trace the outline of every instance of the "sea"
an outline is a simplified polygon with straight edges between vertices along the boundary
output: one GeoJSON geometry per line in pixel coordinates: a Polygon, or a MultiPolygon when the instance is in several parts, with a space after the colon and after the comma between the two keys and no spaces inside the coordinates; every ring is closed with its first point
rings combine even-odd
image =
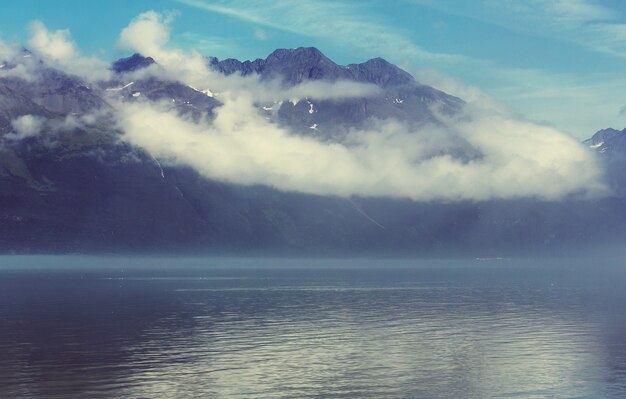
{"type": "Polygon", "coordinates": [[[4,256],[0,258],[0,398],[456,398],[626,398],[626,261],[592,259],[375,259],[215,258],[46,256],[4,256]]]}

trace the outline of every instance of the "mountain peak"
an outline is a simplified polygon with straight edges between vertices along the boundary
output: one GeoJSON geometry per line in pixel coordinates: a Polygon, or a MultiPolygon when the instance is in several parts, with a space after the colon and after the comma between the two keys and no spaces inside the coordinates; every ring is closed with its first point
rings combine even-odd
{"type": "Polygon", "coordinates": [[[138,53],[134,53],[132,56],[120,59],[116,61],[112,64],[112,70],[117,73],[131,72],[137,70],[147,67],[155,63],[154,59],[150,57],[145,57],[138,53]]]}
{"type": "Polygon", "coordinates": [[[328,81],[347,80],[352,80],[365,83],[372,83],[382,87],[390,87],[407,85],[413,86],[417,83],[410,74],[382,58],[373,58],[361,64],[351,64],[346,67],[340,66],[327,57],[318,49],[314,47],[301,47],[290,49],[278,49],[269,54],[267,58],[241,62],[235,59],[228,59],[220,61],[213,57],[208,57],[208,64],[225,74],[240,73],[244,76],[255,73],[260,75],[264,79],[281,79],[286,85],[295,85],[307,80],[324,80],[328,81]]]}
{"type": "Polygon", "coordinates": [[[289,85],[294,85],[306,80],[328,80],[333,81],[342,78],[348,78],[345,70],[327,57],[315,47],[301,47],[294,49],[278,49],[271,53],[265,60],[263,68],[265,77],[270,78],[280,77],[289,85]]]}
{"type": "Polygon", "coordinates": [[[360,64],[351,64],[347,67],[355,74],[355,78],[360,81],[371,82],[383,87],[407,85],[412,85],[416,83],[412,75],[393,64],[382,58],[377,57],[360,64]]]}
{"type": "Polygon", "coordinates": [[[602,129],[598,131],[587,141],[593,144],[602,142],[603,143],[612,139],[617,136],[622,134],[626,132],[626,129],[620,131],[613,128],[605,128],[607,129],[602,129]]]}
{"type": "Polygon", "coordinates": [[[268,61],[274,59],[278,59],[282,60],[289,59],[297,59],[320,60],[325,59],[329,60],[321,51],[314,47],[300,47],[293,49],[277,49],[272,52],[265,60],[268,61]]]}

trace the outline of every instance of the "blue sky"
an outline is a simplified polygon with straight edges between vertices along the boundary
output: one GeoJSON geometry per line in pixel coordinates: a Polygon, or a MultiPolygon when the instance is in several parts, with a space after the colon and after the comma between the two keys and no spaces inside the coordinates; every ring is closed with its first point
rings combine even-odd
{"type": "Polygon", "coordinates": [[[531,120],[555,126],[581,139],[604,127],[626,128],[626,2],[581,0],[448,0],[345,1],[277,0],[273,1],[185,0],[111,0],[104,2],[77,0],[23,0],[4,4],[0,20],[0,39],[27,43],[29,22],[40,19],[50,30],[67,29],[84,54],[111,60],[128,54],[116,48],[120,32],[135,17],[143,11],[172,12],[176,14],[172,24],[172,45],[188,49],[194,48],[207,55],[245,59],[263,58],[274,49],[314,45],[339,64],[354,63],[381,56],[411,72],[424,82],[465,97],[486,94],[519,115],[531,120]]]}

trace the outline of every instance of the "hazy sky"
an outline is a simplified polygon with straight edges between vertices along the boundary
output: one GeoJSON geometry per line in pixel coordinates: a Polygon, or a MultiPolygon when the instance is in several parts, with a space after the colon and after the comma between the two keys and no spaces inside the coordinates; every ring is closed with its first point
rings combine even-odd
{"type": "Polygon", "coordinates": [[[340,1],[301,1],[155,0],[112,0],[105,2],[77,0],[22,0],[4,4],[0,20],[0,39],[27,43],[29,22],[38,19],[54,30],[67,28],[84,53],[111,60],[128,53],[115,47],[121,30],[139,13],[150,10],[176,13],[172,26],[172,44],[186,49],[195,48],[206,55],[244,59],[263,58],[274,49],[314,45],[341,65],[381,56],[403,67],[423,81],[453,92],[457,83],[451,77],[467,85],[476,86],[524,117],[557,127],[581,139],[604,127],[624,128],[626,122],[626,3],[618,1],[566,0],[456,0],[340,1]]]}

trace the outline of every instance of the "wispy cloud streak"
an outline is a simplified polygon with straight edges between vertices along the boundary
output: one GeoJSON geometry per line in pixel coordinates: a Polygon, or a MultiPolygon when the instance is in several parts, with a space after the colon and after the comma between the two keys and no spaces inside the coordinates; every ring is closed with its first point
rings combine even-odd
{"type": "Polygon", "coordinates": [[[380,17],[375,17],[363,11],[366,6],[339,2],[302,0],[297,2],[282,0],[267,2],[251,0],[236,1],[175,0],[179,3],[264,26],[301,35],[336,40],[358,49],[367,49],[381,56],[393,59],[400,54],[407,58],[421,59],[436,62],[453,63],[468,61],[467,57],[456,54],[433,52],[425,49],[380,21],[380,17]]]}
{"type": "Polygon", "coordinates": [[[603,53],[622,58],[626,58],[626,23],[622,22],[624,18],[616,10],[589,0],[530,0],[526,1],[506,0],[480,0],[469,2],[461,0],[453,0],[444,2],[432,0],[406,0],[411,3],[436,9],[450,14],[462,16],[489,23],[509,30],[533,35],[537,35],[566,42],[576,43],[594,51],[603,53]]]}

